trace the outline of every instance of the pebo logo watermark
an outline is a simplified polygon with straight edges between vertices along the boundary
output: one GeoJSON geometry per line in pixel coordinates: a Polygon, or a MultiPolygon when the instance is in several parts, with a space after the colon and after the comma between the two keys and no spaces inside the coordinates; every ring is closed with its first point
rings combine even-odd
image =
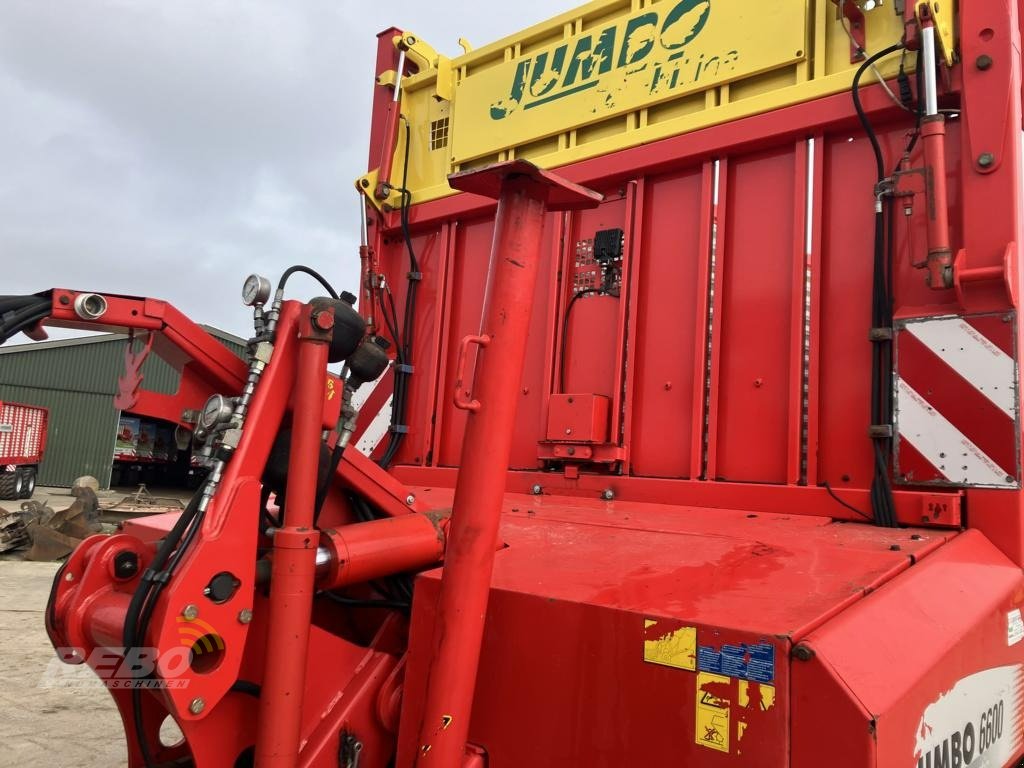
{"type": "Polygon", "coordinates": [[[187,687],[189,681],[184,675],[190,670],[193,654],[191,647],[176,647],[162,652],[155,648],[144,647],[128,648],[96,648],[89,654],[82,648],[66,647],[56,649],[56,656],[50,660],[40,679],[39,688],[79,688],[102,687],[113,689],[151,688],[171,689],[187,687]],[[159,677],[155,677],[159,666],[159,677]]]}
{"type": "Polygon", "coordinates": [[[115,647],[97,648],[89,652],[82,648],[66,647],[56,649],[56,656],[50,660],[41,677],[39,687],[50,688],[74,688],[103,687],[113,689],[178,689],[187,687],[189,672],[208,671],[217,666],[224,654],[225,646],[222,638],[210,624],[197,618],[186,618],[179,616],[177,620],[178,646],[163,650],[153,647],[115,647]]]}

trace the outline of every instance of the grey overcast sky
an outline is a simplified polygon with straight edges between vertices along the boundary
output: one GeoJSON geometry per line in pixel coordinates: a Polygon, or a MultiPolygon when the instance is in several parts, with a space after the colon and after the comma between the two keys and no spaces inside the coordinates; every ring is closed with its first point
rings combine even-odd
{"type": "MultiPolygon", "coordinates": [[[[365,171],[377,32],[392,25],[414,31],[444,54],[457,55],[460,35],[479,46],[580,4],[574,0],[518,0],[514,2],[293,0],[0,0],[0,294],[30,293],[56,286],[151,296],[170,300],[194,319],[245,336],[251,321],[239,301],[240,284],[250,271],[276,277],[286,266],[300,261],[323,271],[338,286],[352,290],[358,283],[358,213],[351,181],[365,171]]],[[[296,281],[295,290],[309,297],[314,288],[296,281]]]]}

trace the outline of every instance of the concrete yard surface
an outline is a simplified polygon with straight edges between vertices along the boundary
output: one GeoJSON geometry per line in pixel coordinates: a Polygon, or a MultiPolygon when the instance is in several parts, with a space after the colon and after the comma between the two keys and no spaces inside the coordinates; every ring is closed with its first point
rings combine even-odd
{"type": "Polygon", "coordinates": [[[59,662],[47,636],[44,625],[44,613],[53,577],[60,563],[0,561],[0,646],[4,651],[0,669],[0,766],[15,768],[117,768],[127,765],[127,754],[121,721],[112,698],[86,666],[72,667],[59,662]]]}

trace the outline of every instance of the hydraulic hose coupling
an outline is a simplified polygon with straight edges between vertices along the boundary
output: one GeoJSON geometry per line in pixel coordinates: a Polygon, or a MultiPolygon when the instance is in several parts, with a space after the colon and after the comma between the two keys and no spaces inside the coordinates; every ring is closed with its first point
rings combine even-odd
{"type": "Polygon", "coordinates": [[[86,294],[79,294],[74,301],[74,310],[78,317],[84,320],[96,320],[102,317],[106,312],[108,308],[108,303],[104,297],[95,293],[88,293],[86,294]]]}

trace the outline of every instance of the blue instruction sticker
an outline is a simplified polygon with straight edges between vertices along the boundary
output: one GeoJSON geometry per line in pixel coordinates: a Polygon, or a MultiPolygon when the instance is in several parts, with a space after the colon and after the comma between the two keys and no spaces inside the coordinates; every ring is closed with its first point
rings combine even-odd
{"type": "Polygon", "coordinates": [[[753,645],[741,644],[734,645],[724,644],[719,651],[711,646],[699,646],[697,664],[698,670],[715,673],[759,683],[772,683],[775,679],[775,649],[773,645],[766,643],[753,645]]]}
{"type": "Polygon", "coordinates": [[[747,651],[745,645],[723,645],[721,650],[722,664],[722,674],[732,677],[746,679],[747,675],[747,663],[746,659],[747,651]]]}
{"type": "Polygon", "coordinates": [[[747,680],[762,683],[772,683],[775,678],[775,647],[770,644],[760,644],[748,646],[749,659],[747,666],[747,680]]]}
{"type": "Polygon", "coordinates": [[[710,646],[699,646],[697,664],[699,670],[705,672],[722,673],[722,654],[710,646]]]}

